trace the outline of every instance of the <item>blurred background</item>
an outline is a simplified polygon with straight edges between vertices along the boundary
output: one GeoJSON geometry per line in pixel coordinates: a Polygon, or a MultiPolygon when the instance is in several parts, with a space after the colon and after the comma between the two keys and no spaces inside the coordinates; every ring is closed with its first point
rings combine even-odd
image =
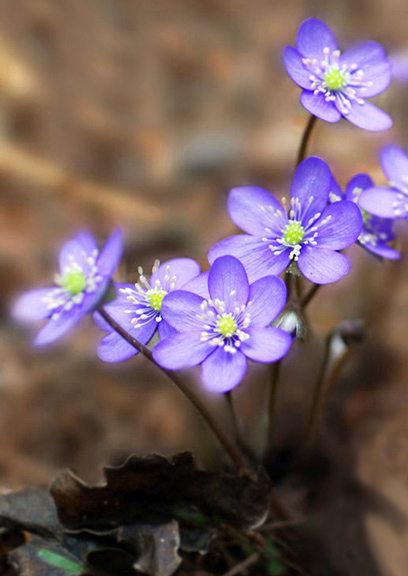
{"type": "MultiPolygon", "coordinates": [[[[100,333],[90,319],[52,349],[32,350],[30,333],[10,321],[9,310],[14,297],[28,288],[52,284],[59,246],[80,228],[89,228],[102,243],[117,225],[124,229],[126,252],[116,279],[136,281],[139,264],[149,271],[154,260],[187,255],[207,267],[206,252],[215,242],[235,232],[225,208],[230,187],[252,183],[282,194],[288,191],[298,144],[308,116],[299,103],[299,90],[285,74],[281,61],[282,47],[294,43],[299,24],[309,16],[319,17],[332,27],[342,48],[363,40],[378,40],[392,53],[408,48],[407,26],[408,6],[405,0],[348,0],[344,2],[245,0],[0,0],[0,486],[4,489],[47,484],[62,467],[69,467],[89,481],[100,480],[102,464],[120,462],[130,453],[194,451],[201,464],[215,464],[219,455],[217,443],[178,391],[142,357],[109,367],[95,357],[100,333]]],[[[332,396],[330,410],[341,413],[341,433],[360,479],[390,495],[399,494],[397,505],[408,508],[406,489],[408,454],[408,302],[406,254],[399,265],[378,263],[356,246],[349,250],[354,269],[343,281],[322,290],[310,308],[310,343],[298,345],[284,365],[277,423],[277,442],[305,417],[322,353],[324,334],[343,319],[375,316],[376,335],[356,352],[332,396]]],[[[342,185],[358,171],[368,171],[378,184],[385,181],[378,164],[378,152],[385,143],[396,142],[408,148],[408,86],[395,82],[376,102],[394,117],[394,129],[382,134],[365,133],[343,121],[334,126],[318,124],[310,152],[325,159],[342,185]]],[[[257,442],[257,410],[263,405],[262,368],[254,368],[234,394],[245,434],[257,442]]],[[[404,224],[398,237],[401,250],[407,253],[408,239],[404,224]]],[[[228,426],[220,400],[209,399],[228,426]]],[[[386,524],[381,537],[393,530],[386,524]]]]}

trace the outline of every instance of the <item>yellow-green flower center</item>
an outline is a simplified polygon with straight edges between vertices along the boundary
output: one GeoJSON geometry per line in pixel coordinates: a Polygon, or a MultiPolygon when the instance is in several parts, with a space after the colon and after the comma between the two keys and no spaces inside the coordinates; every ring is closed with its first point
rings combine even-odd
{"type": "Polygon", "coordinates": [[[363,218],[363,223],[366,224],[370,219],[372,215],[365,210],[361,208],[360,208],[363,218]]]}
{"type": "Polygon", "coordinates": [[[328,89],[332,91],[337,91],[344,87],[347,83],[346,74],[342,71],[335,68],[327,70],[324,76],[324,81],[328,89]]]}
{"type": "Polygon", "coordinates": [[[224,315],[218,319],[217,324],[217,331],[221,333],[225,337],[232,337],[235,333],[237,329],[237,323],[229,313],[228,315],[224,315]]]}
{"type": "Polygon", "coordinates": [[[155,310],[159,312],[161,311],[162,303],[164,297],[166,296],[167,292],[161,288],[157,289],[154,289],[147,292],[147,298],[149,302],[151,307],[155,310]]]}
{"type": "Polygon", "coordinates": [[[68,270],[62,277],[61,281],[61,285],[66,291],[72,295],[75,295],[81,292],[86,288],[87,284],[87,280],[82,270],[68,270]]]}
{"type": "Polygon", "coordinates": [[[300,221],[292,220],[285,227],[283,233],[283,238],[286,243],[290,245],[296,246],[298,244],[302,241],[304,237],[305,231],[300,221]]]}

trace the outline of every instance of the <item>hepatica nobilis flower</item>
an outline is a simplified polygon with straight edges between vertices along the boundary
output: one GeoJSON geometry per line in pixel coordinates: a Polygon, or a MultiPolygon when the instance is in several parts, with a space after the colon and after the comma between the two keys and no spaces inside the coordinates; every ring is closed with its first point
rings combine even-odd
{"type": "MultiPolygon", "coordinates": [[[[161,311],[163,298],[169,293],[184,286],[188,282],[200,274],[200,265],[190,258],[177,258],[163,263],[155,262],[149,280],[144,274],[143,269],[139,268],[139,281],[135,284],[129,284],[115,283],[117,298],[103,307],[114,320],[141,343],[146,345],[158,328],[160,338],[164,338],[174,332],[162,316],[161,311]]],[[[125,340],[96,312],[94,318],[99,327],[110,333],[101,340],[98,349],[98,357],[107,362],[119,362],[127,359],[137,354],[137,350],[125,340]]]]}
{"type": "Polygon", "coordinates": [[[259,362],[268,363],[277,361],[287,353],[291,344],[291,336],[286,332],[270,325],[282,310],[286,300],[286,287],[281,279],[273,276],[267,276],[258,280],[250,285],[242,262],[231,256],[224,256],[215,261],[208,275],[208,299],[187,290],[174,291],[163,299],[162,316],[177,333],[157,344],[153,350],[154,359],[164,368],[172,370],[201,365],[203,384],[212,391],[225,392],[237,386],[244,376],[247,368],[247,358],[259,362]]]}
{"type": "Polygon", "coordinates": [[[391,187],[379,186],[375,186],[364,191],[359,198],[359,204],[365,210],[371,213],[384,218],[408,218],[408,156],[401,147],[394,145],[388,145],[383,148],[381,152],[380,157],[382,168],[391,187]]]}
{"type": "Polygon", "coordinates": [[[64,244],[59,255],[60,272],[55,276],[56,286],[28,291],[17,299],[12,311],[13,316],[20,321],[36,321],[48,319],[47,323],[41,328],[34,341],[35,345],[40,346],[48,344],[60,338],[76,325],[83,316],[97,308],[108,291],[111,281],[111,277],[118,265],[123,252],[123,240],[121,230],[116,230],[108,240],[100,252],[95,239],[88,231],[79,232],[75,237],[64,244]]]}
{"type": "Polygon", "coordinates": [[[283,58],[288,74],[296,84],[302,88],[301,103],[310,113],[327,122],[337,122],[343,117],[360,128],[372,131],[386,130],[391,127],[392,121],[389,115],[364,99],[380,94],[387,88],[391,79],[391,65],[382,46],[376,42],[366,42],[342,53],[338,48],[336,40],[331,30],[322,21],[315,19],[308,19],[300,27],[297,35],[296,48],[288,46],[284,49],[283,58]]]}
{"type": "MultiPolygon", "coordinates": [[[[390,244],[395,238],[394,229],[394,220],[387,218],[381,218],[370,213],[361,208],[363,219],[363,227],[357,242],[368,251],[380,257],[391,259],[399,259],[400,255],[390,244]]],[[[344,194],[341,191],[340,186],[330,193],[330,202],[336,202],[344,199],[352,201],[358,204],[359,200],[363,191],[373,187],[373,183],[370,177],[366,174],[358,174],[352,178],[346,187],[344,194]]]]}
{"type": "Polygon", "coordinates": [[[324,161],[314,156],[305,160],[298,166],[292,182],[289,206],[282,206],[273,195],[260,187],[245,187],[232,189],[228,198],[228,211],[233,222],[248,234],[230,237],[216,244],[209,252],[210,263],[220,256],[227,254],[231,254],[241,260],[247,271],[250,281],[269,274],[279,274],[285,270],[291,262],[296,262],[301,273],[311,281],[317,284],[325,284],[340,280],[349,270],[350,264],[346,256],[338,252],[355,242],[361,233],[363,220],[360,210],[354,202],[342,201],[327,206],[333,180],[330,169],[324,161]]]}

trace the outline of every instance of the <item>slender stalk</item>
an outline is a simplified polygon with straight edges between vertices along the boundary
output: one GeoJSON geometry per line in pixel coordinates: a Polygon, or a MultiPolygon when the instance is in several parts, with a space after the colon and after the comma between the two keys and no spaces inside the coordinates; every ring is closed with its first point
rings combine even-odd
{"type": "Polygon", "coordinates": [[[271,444],[274,433],[275,427],[276,407],[277,393],[280,375],[280,372],[282,360],[280,360],[270,365],[271,367],[272,373],[270,386],[269,390],[268,411],[267,439],[267,449],[271,444]]]}
{"type": "Polygon", "coordinates": [[[226,452],[230,457],[239,472],[249,475],[249,471],[243,459],[229,438],[219,426],[217,422],[200,398],[196,396],[177,373],[162,368],[154,359],[151,350],[141,343],[120,326],[109,314],[103,307],[97,310],[107,323],[123,338],[137,350],[140,352],[172,380],[172,381],[189,400],[204,419],[226,452]]]}
{"type": "Polygon", "coordinates": [[[309,304],[316,294],[321,287],[321,285],[317,284],[315,284],[304,297],[301,301],[301,307],[304,308],[309,304]]]}
{"type": "Polygon", "coordinates": [[[292,273],[287,271],[285,274],[285,275],[284,279],[287,291],[287,300],[289,301],[291,297],[293,282],[293,275],[292,273]]]}
{"type": "Polygon", "coordinates": [[[310,115],[308,122],[303,133],[302,139],[298,151],[296,166],[297,166],[306,158],[307,150],[311,134],[318,119],[315,115],[310,115]]]}
{"type": "Polygon", "coordinates": [[[229,410],[232,424],[235,442],[240,449],[243,455],[244,454],[253,464],[256,460],[253,453],[249,446],[246,444],[242,437],[232,395],[232,390],[224,394],[227,402],[228,410],[229,410]]]}
{"type": "Polygon", "coordinates": [[[231,420],[234,434],[237,444],[240,442],[240,435],[238,421],[234,405],[231,391],[229,391],[224,394],[227,402],[228,409],[230,413],[231,420]]]}
{"type": "Polygon", "coordinates": [[[312,445],[315,437],[322,407],[323,407],[325,375],[330,357],[330,350],[332,335],[331,332],[326,339],[324,355],[315,387],[313,397],[311,410],[304,440],[304,452],[307,453],[312,445]]]}
{"type": "Polygon", "coordinates": [[[302,298],[303,289],[302,280],[300,276],[295,276],[295,289],[296,297],[298,302],[301,302],[302,298]]]}
{"type": "Polygon", "coordinates": [[[349,346],[340,359],[338,360],[328,376],[327,381],[325,392],[325,398],[329,394],[338,378],[340,375],[342,370],[349,359],[353,355],[354,350],[349,346]]]}

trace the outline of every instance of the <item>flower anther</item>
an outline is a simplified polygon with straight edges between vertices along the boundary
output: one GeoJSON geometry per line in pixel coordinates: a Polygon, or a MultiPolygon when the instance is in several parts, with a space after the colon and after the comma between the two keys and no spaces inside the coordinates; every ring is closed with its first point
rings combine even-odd
{"type": "MultiPolygon", "coordinates": [[[[167,296],[172,292],[178,290],[200,274],[200,266],[194,260],[187,258],[175,258],[161,264],[159,260],[155,261],[150,275],[145,275],[142,267],[138,267],[139,280],[134,284],[115,283],[117,298],[106,304],[105,309],[123,329],[132,334],[141,344],[148,344],[157,330],[160,339],[167,337],[173,331],[162,315],[163,305],[167,296]]],[[[135,348],[102,321],[97,313],[95,317],[96,323],[103,329],[110,332],[101,341],[98,347],[98,354],[101,359],[108,362],[120,362],[133,356],[138,352],[135,348]]]]}
{"type": "Polygon", "coordinates": [[[303,58],[302,62],[310,72],[311,87],[315,95],[322,93],[327,102],[333,101],[337,101],[340,112],[345,115],[350,112],[352,100],[361,105],[365,103],[363,99],[357,96],[357,89],[363,90],[372,86],[372,81],[364,81],[364,72],[359,67],[357,63],[345,64],[339,67],[340,50],[331,51],[328,46],[323,49],[324,58],[320,61],[317,59],[303,58]]]}
{"type": "Polygon", "coordinates": [[[383,47],[375,41],[365,42],[344,51],[339,50],[333,32],[322,21],[311,18],[302,23],[297,33],[296,48],[287,45],[283,52],[283,59],[289,76],[303,91],[300,98],[302,105],[314,116],[330,123],[339,121],[342,116],[355,125],[366,130],[375,131],[386,130],[392,126],[392,120],[389,115],[366,100],[383,92],[390,84],[392,67],[383,47]]]}
{"type": "Polygon", "coordinates": [[[35,346],[44,346],[57,340],[76,325],[82,317],[102,305],[111,285],[111,278],[119,262],[123,248],[123,237],[119,229],[113,233],[99,252],[95,238],[86,230],[78,232],[76,236],[65,243],[62,248],[59,256],[60,270],[54,277],[56,286],[31,290],[20,296],[13,309],[13,316],[20,321],[50,320],[40,330],[34,341],[35,346]]]}
{"type": "Polygon", "coordinates": [[[74,305],[81,304],[86,294],[94,293],[100,285],[103,279],[98,273],[98,268],[96,264],[99,254],[98,250],[94,250],[90,256],[84,251],[81,252],[81,257],[85,264],[86,272],[83,268],[75,259],[74,255],[70,254],[68,257],[69,265],[65,266],[61,274],[56,274],[54,278],[56,284],[60,286],[62,290],[57,288],[49,292],[43,299],[49,310],[54,311],[52,315],[53,319],[59,318],[63,312],[71,310],[74,305]]]}
{"type": "Polygon", "coordinates": [[[241,345],[241,342],[247,340],[250,336],[245,330],[250,325],[250,314],[247,309],[251,307],[251,302],[241,306],[235,306],[234,311],[227,313],[225,303],[217,299],[214,301],[210,299],[202,301],[201,308],[203,314],[198,317],[204,322],[204,330],[201,334],[201,342],[207,342],[213,346],[218,346],[223,347],[225,351],[234,354],[241,345]]]}
{"type": "MultiPolygon", "coordinates": [[[[136,329],[149,322],[155,317],[156,322],[160,322],[162,318],[160,313],[163,299],[169,292],[174,289],[177,279],[176,275],[171,276],[170,271],[170,265],[166,265],[166,273],[163,280],[163,285],[160,279],[156,279],[152,286],[144,274],[142,266],[138,268],[139,276],[139,281],[134,285],[135,289],[131,288],[121,288],[119,292],[126,295],[127,301],[136,306],[125,313],[135,315],[131,322],[136,329]]],[[[156,260],[152,269],[152,275],[156,274],[160,266],[160,261],[156,260]]]]}

